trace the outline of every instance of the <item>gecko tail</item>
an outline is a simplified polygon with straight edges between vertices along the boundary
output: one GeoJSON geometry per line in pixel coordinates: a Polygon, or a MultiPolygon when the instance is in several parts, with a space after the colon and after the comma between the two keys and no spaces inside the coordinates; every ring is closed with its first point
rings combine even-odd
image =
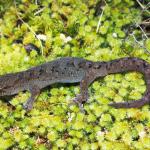
{"type": "Polygon", "coordinates": [[[116,108],[139,108],[146,104],[150,103],[150,98],[148,97],[145,97],[141,98],[141,99],[128,102],[121,102],[115,103],[111,103],[108,105],[116,108]]]}
{"type": "Polygon", "coordinates": [[[137,58],[131,57],[126,57],[126,58],[114,60],[108,63],[107,69],[108,67],[108,72],[109,74],[114,73],[130,71],[136,71],[140,72],[145,75],[144,76],[146,83],[147,89],[144,95],[141,99],[132,101],[125,102],[113,103],[108,104],[116,108],[139,108],[146,104],[149,104],[150,102],[150,64],[148,64],[145,60],[137,58]]]}
{"type": "Polygon", "coordinates": [[[111,106],[115,108],[138,108],[142,107],[145,103],[142,102],[144,101],[139,100],[135,101],[137,100],[130,102],[122,102],[114,103],[110,103],[109,106],[111,106]]]}

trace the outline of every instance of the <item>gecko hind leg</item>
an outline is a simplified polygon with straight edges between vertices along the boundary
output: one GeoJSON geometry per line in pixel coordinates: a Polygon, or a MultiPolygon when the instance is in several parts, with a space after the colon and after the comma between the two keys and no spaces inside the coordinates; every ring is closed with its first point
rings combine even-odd
{"type": "Polygon", "coordinates": [[[77,104],[79,107],[82,112],[83,110],[83,103],[85,103],[88,99],[89,96],[88,91],[88,86],[98,77],[93,75],[95,74],[92,72],[88,72],[85,76],[85,78],[84,76],[80,83],[80,94],[76,95],[76,96],[73,100],[73,102],[77,104]]]}
{"type": "Polygon", "coordinates": [[[141,97],[141,99],[128,102],[124,102],[114,103],[110,103],[109,105],[116,108],[139,108],[146,104],[150,103],[150,92],[146,92],[146,93],[143,97],[142,99],[141,97]]]}
{"type": "Polygon", "coordinates": [[[23,108],[28,111],[29,111],[33,108],[33,104],[35,100],[36,100],[40,93],[40,88],[37,86],[32,86],[32,88],[31,86],[29,90],[31,94],[31,95],[29,99],[23,104],[23,108]]]}

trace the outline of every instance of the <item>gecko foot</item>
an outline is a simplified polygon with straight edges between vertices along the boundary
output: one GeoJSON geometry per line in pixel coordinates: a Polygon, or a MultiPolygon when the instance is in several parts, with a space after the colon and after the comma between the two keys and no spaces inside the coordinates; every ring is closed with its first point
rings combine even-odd
{"type": "Polygon", "coordinates": [[[23,104],[23,108],[27,111],[29,111],[33,108],[33,104],[28,101],[27,102],[23,104]]]}
{"type": "Polygon", "coordinates": [[[73,99],[73,103],[71,104],[69,105],[72,105],[74,103],[78,105],[79,108],[82,113],[85,113],[85,111],[83,107],[83,102],[84,104],[87,100],[88,99],[84,97],[84,96],[80,94],[78,95],[73,99]]]}
{"type": "Polygon", "coordinates": [[[77,104],[80,110],[80,112],[85,113],[85,111],[83,107],[83,104],[76,101],[74,101],[70,103],[69,106],[69,107],[73,105],[77,104]]]}
{"type": "Polygon", "coordinates": [[[88,98],[88,94],[82,95],[83,94],[79,94],[72,100],[76,103],[78,103],[82,104],[86,102],[88,98]]]}

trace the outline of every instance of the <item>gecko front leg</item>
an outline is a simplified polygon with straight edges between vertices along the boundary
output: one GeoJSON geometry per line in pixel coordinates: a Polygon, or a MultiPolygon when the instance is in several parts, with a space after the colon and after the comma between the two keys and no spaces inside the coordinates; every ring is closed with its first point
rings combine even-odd
{"type": "Polygon", "coordinates": [[[32,109],[34,101],[36,100],[40,93],[40,88],[37,86],[31,86],[29,90],[31,94],[30,98],[29,98],[23,106],[24,109],[28,111],[30,111],[32,109]]]}

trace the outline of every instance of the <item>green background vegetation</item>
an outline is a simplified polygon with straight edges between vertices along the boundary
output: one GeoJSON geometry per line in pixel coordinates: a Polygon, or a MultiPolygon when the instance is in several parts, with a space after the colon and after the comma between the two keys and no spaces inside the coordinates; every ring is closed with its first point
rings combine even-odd
{"type": "MultiPolygon", "coordinates": [[[[99,2],[94,0],[40,0],[36,1],[24,0],[15,2],[10,1],[0,1],[0,75],[8,73],[21,71],[37,65],[60,57],[69,56],[73,56],[82,57],[94,61],[108,61],[123,57],[130,56],[138,57],[150,62],[150,55],[148,49],[150,50],[150,39],[143,34],[147,32],[141,30],[140,25],[145,21],[149,14],[147,7],[148,0],[143,5],[144,9],[134,0],[108,0],[99,2]],[[29,43],[33,43],[42,50],[40,55],[34,49],[29,55],[23,46],[29,43]],[[13,40],[21,39],[23,43],[17,44],[13,42],[13,40]],[[46,39],[40,39],[39,35],[46,37],[46,39]]],[[[75,84],[67,85],[60,84],[51,86],[42,92],[37,100],[34,104],[34,108],[30,112],[26,113],[22,105],[30,95],[28,92],[22,92],[17,95],[8,103],[0,101],[0,150],[10,148],[15,150],[20,149],[37,149],[42,150],[51,149],[55,150],[60,149],[81,149],[86,150],[90,149],[95,150],[99,148],[103,150],[139,150],[143,149],[146,150],[150,149],[150,106],[146,105],[139,109],[116,109],[109,106],[107,104],[114,101],[116,102],[130,100],[136,100],[141,98],[146,88],[142,74],[134,72],[129,73],[110,75],[96,81],[89,87],[90,97],[88,102],[83,106],[87,113],[83,114],[76,105],[68,106],[71,101],[79,91],[79,86],[75,84]]]]}

